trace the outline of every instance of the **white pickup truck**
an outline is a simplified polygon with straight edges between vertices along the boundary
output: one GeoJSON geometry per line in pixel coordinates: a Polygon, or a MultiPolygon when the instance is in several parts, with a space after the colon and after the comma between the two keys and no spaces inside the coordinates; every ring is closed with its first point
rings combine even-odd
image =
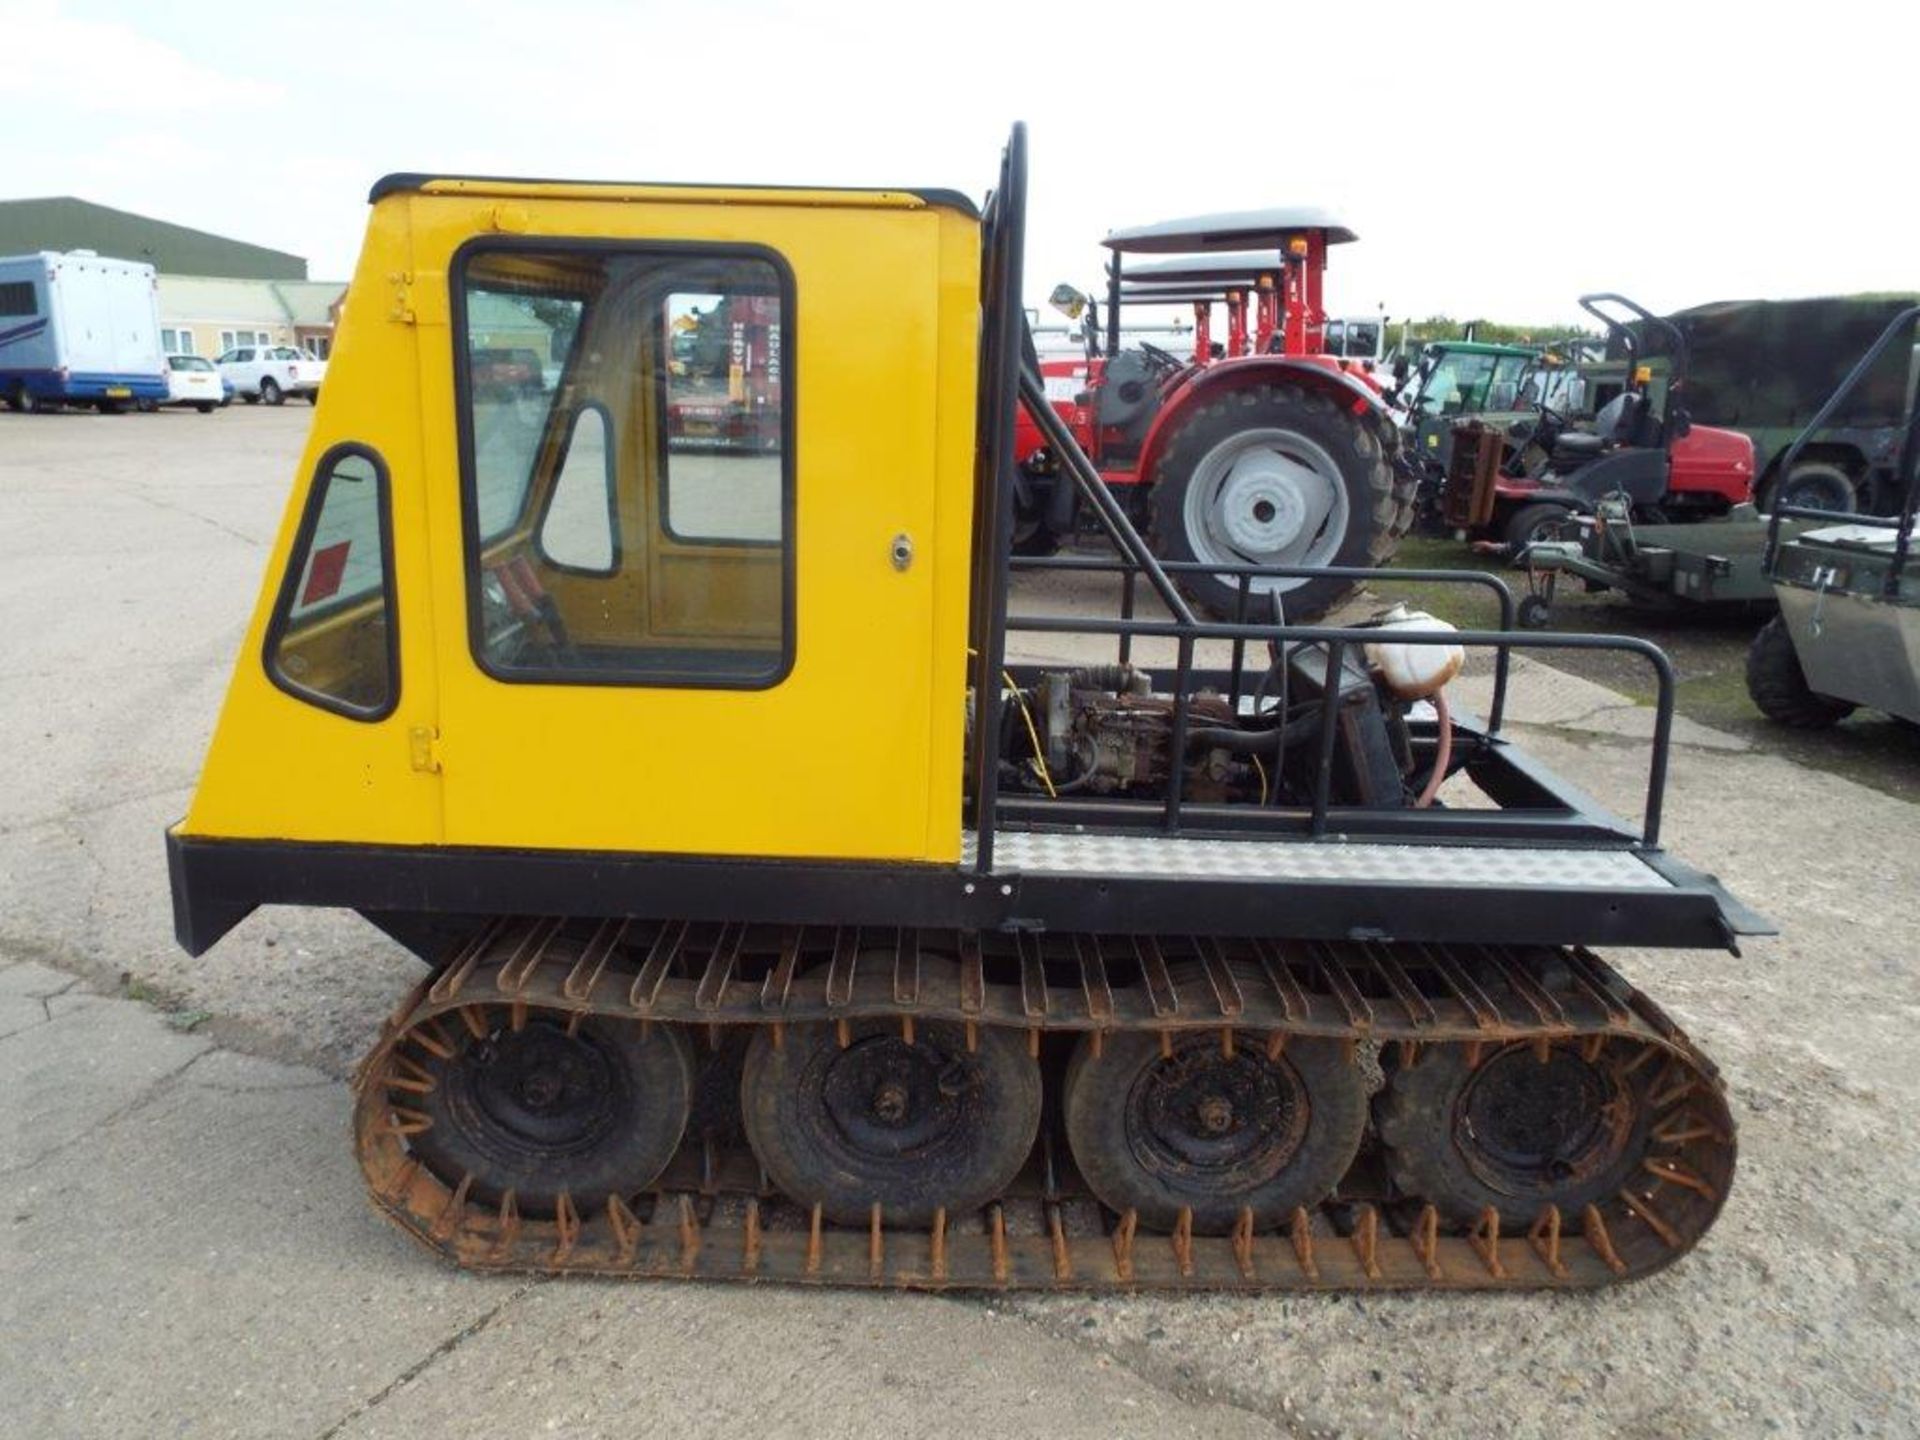
{"type": "Polygon", "coordinates": [[[262,402],[279,406],[288,395],[301,395],[315,404],[327,369],[325,362],[291,346],[246,346],[228,350],[214,361],[221,375],[232,383],[238,396],[247,404],[262,402]]]}

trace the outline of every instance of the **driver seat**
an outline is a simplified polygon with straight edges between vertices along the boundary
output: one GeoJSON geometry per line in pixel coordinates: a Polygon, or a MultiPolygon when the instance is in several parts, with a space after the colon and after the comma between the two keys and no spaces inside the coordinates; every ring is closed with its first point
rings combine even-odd
{"type": "Polygon", "coordinates": [[[1552,458],[1555,469],[1568,469],[1590,462],[1612,447],[1623,445],[1642,445],[1650,443],[1644,433],[1647,428],[1649,405],[1643,392],[1623,391],[1597,413],[1593,432],[1567,432],[1555,438],[1552,458]]]}

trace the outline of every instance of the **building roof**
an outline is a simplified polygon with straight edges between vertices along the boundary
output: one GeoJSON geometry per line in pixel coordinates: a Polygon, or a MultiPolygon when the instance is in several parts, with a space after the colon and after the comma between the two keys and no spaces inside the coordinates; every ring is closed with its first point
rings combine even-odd
{"type": "Polygon", "coordinates": [[[104,256],[146,261],[164,274],[236,277],[263,280],[306,281],[307,261],[302,257],[72,197],[48,197],[0,201],[0,254],[91,249],[104,256]]]}
{"type": "Polygon", "coordinates": [[[294,326],[319,328],[331,324],[331,308],[345,291],[345,282],[278,281],[224,277],[208,277],[162,273],[158,278],[159,300],[163,318],[191,322],[259,322],[276,318],[294,326]]]}
{"type": "Polygon", "coordinates": [[[332,323],[332,308],[339,300],[347,287],[342,281],[272,281],[272,288],[293,324],[302,327],[322,327],[332,323]]]}

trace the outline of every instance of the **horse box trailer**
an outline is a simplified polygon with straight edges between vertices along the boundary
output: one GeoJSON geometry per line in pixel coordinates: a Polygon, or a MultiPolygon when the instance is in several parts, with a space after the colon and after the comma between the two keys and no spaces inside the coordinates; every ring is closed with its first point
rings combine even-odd
{"type": "Polygon", "coordinates": [[[42,252],[0,259],[0,394],[13,409],[33,411],[68,404],[94,405],[105,413],[121,410],[143,400],[164,401],[168,394],[166,367],[160,343],[155,269],[151,264],[104,257],[84,251],[42,252]]]}

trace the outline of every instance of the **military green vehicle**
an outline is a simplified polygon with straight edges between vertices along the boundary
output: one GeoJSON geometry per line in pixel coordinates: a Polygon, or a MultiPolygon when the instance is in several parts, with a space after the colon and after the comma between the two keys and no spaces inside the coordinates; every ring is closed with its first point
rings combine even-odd
{"type": "MultiPolygon", "coordinates": [[[[1855,515],[1782,504],[1774,510],[1766,565],[1781,611],[1756,635],[1747,659],[1747,689],[1760,711],[1780,723],[1805,728],[1831,726],[1863,706],[1920,725],[1920,589],[1908,578],[1909,560],[1920,488],[1920,412],[1914,412],[1900,432],[1891,473],[1901,496],[1892,516],[1855,515]],[[1827,522],[1784,539],[1782,525],[1793,520],[1827,522]]],[[[1781,457],[1785,474],[1889,357],[1911,351],[1920,306],[1902,311],[1781,457]]]]}
{"type": "MultiPolygon", "coordinates": [[[[1786,465],[1787,452],[1850,367],[1897,314],[1920,300],[1916,295],[1856,295],[1776,301],[1724,301],[1688,308],[1668,317],[1684,334],[1689,349],[1688,411],[1696,424],[1745,432],[1755,443],[1755,500],[1765,512],[1777,501],[1834,512],[1893,513],[1901,497],[1894,464],[1920,366],[1913,344],[1890,346],[1786,465]]],[[[1650,334],[1647,356],[1658,368],[1659,336],[1650,334]]]]}

